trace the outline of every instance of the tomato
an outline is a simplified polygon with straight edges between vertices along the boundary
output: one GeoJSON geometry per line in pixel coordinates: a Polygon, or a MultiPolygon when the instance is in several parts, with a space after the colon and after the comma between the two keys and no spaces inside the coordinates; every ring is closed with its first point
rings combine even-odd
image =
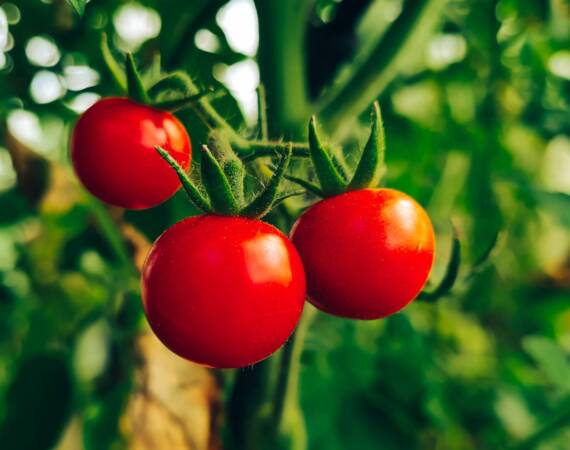
{"type": "Polygon", "coordinates": [[[231,368],[249,365],[265,358],[279,348],[292,333],[301,315],[305,297],[305,277],[300,257],[288,238],[271,225],[253,219],[212,215],[204,215],[185,219],[170,228],[154,243],[143,268],[142,283],[143,304],[148,321],[159,339],[172,351],[189,360],[212,367],[231,368]]]}
{"type": "Polygon", "coordinates": [[[105,98],[95,103],[80,117],[73,131],[71,142],[71,159],[77,176],[89,191],[104,202],[120,207],[132,209],[150,208],[163,202],[173,195],[181,186],[176,174],[154,149],[155,144],[161,146],[170,153],[185,170],[189,168],[191,157],[191,145],[189,137],[184,127],[172,114],[136,103],[126,98],[105,98]]]}
{"type": "Polygon", "coordinates": [[[434,259],[434,232],[430,219],[422,207],[404,193],[390,189],[363,189],[328,198],[314,205],[301,216],[293,227],[292,239],[300,254],[305,267],[309,300],[318,308],[333,315],[359,319],[373,319],[388,316],[402,309],[416,297],[428,278],[434,259]]]}

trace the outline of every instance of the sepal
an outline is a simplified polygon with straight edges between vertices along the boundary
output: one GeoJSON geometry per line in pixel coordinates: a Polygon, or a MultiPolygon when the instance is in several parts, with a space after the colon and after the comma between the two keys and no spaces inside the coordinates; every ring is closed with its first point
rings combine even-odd
{"type": "Polygon", "coordinates": [[[209,146],[202,145],[201,172],[201,179],[210,199],[212,207],[217,213],[224,215],[236,215],[239,211],[239,205],[232,191],[231,185],[227,177],[222,168],[208,147],[209,146]]]}
{"type": "Polygon", "coordinates": [[[182,185],[186,192],[188,197],[193,204],[204,212],[211,212],[212,210],[209,200],[206,198],[194,184],[184,170],[172,156],[165,150],[158,146],[154,147],[159,154],[175,171],[182,185]]]}
{"type": "Polygon", "coordinates": [[[309,146],[311,159],[318,178],[321,185],[322,192],[326,195],[336,195],[344,192],[346,188],[346,184],[330,156],[324,147],[318,134],[315,115],[310,119],[309,126],[309,146]]]}
{"type": "Polygon", "coordinates": [[[127,90],[129,98],[139,103],[146,104],[150,102],[150,98],[144,86],[139,72],[136,66],[133,55],[131,53],[127,53],[126,58],[126,68],[127,90]]]}
{"type": "Polygon", "coordinates": [[[361,189],[371,187],[376,187],[380,181],[384,169],[385,147],[385,133],[380,108],[378,102],[374,102],[371,117],[372,122],[370,136],[364,148],[359,162],[352,179],[348,187],[351,190],[361,189]]]}
{"type": "MultiPolygon", "coordinates": [[[[277,199],[279,186],[289,165],[292,154],[292,147],[290,145],[282,158],[273,175],[264,190],[247,206],[241,211],[241,215],[258,218],[263,216],[269,212],[274,205],[277,199]]],[[[282,202],[285,199],[281,199],[282,202]]]]}

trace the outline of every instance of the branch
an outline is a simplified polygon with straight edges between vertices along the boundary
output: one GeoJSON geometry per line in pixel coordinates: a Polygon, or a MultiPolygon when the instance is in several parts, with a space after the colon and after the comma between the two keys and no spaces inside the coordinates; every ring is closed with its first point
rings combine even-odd
{"type": "Polygon", "coordinates": [[[372,101],[378,97],[397,76],[406,62],[415,59],[418,52],[422,50],[427,39],[439,22],[448,0],[409,0],[405,3],[404,10],[377,45],[373,48],[368,56],[338,88],[334,89],[328,97],[318,107],[321,119],[326,125],[338,137],[345,133],[350,125],[349,117],[355,117],[363,111],[372,101]]]}

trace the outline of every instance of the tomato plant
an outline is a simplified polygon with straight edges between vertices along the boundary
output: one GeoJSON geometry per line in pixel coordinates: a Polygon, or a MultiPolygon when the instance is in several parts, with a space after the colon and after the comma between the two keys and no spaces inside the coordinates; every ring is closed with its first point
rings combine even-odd
{"type": "Polygon", "coordinates": [[[303,267],[297,252],[287,237],[270,225],[258,220],[244,218],[206,215],[185,219],[167,230],[156,242],[149,254],[142,274],[142,288],[145,311],[150,324],[157,335],[173,352],[193,361],[215,367],[240,367],[252,364],[267,357],[282,345],[293,331],[301,315],[305,298],[305,281],[303,267]]]}
{"type": "Polygon", "coordinates": [[[568,10],[561,2],[409,0],[395,1],[281,0],[16,1],[0,4],[0,440],[3,449],[84,448],[238,450],[319,450],[527,448],[566,449],[568,437],[560,430],[569,423],[567,358],[568,188],[564,155],[568,148],[568,10]],[[383,121],[377,101],[382,103],[389,147],[386,165],[383,121]],[[182,185],[194,207],[174,193],[182,185]],[[237,370],[207,370],[212,367],[243,367],[237,370]],[[373,104],[371,122],[364,113],[373,104]],[[38,433],[28,433],[32,420],[38,433]]]}
{"type": "Polygon", "coordinates": [[[313,304],[324,311],[339,316],[362,319],[375,319],[395,313],[411,302],[420,291],[428,278],[434,257],[434,231],[427,213],[410,197],[398,191],[390,189],[362,189],[331,197],[321,201],[314,205],[301,216],[293,227],[292,239],[302,258],[307,276],[308,294],[313,304]]]}
{"type": "Polygon", "coordinates": [[[179,189],[180,183],[176,175],[156,153],[153,146],[160,145],[184,168],[188,169],[191,158],[191,142],[185,129],[178,119],[168,112],[157,110],[148,106],[136,103],[126,98],[106,98],[97,102],[82,115],[75,126],[71,140],[71,158],[76,174],[86,188],[94,195],[105,202],[115,206],[131,209],[141,209],[153,207],[165,201],[179,189]]]}

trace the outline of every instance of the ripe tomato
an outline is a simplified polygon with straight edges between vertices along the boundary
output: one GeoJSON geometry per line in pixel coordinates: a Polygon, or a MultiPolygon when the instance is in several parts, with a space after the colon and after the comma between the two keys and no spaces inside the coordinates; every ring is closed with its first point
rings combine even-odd
{"type": "Polygon", "coordinates": [[[145,262],[142,278],[142,292],[144,308],[151,327],[162,342],[175,353],[189,360],[209,366],[223,368],[242,367],[264,359],[280,347],[292,333],[301,315],[305,294],[305,275],[299,255],[288,238],[271,225],[251,218],[203,215],[185,219],[167,230],[154,244],[145,262]]]}
{"type": "Polygon", "coordinates": [[[188,134],[183,126],[172,114],[154,109],[134,102],[126,98],[106,98],[97,102],[82,115],[75,126],[71,141],[71,158],[77,176],[89,191],[104,202],[120,207],[132,209],[141,209],[155,206],[163,202],[173,195],[181,185],[176,174],[154,149],[155,144],[161,146],[170,153],[185,170],[189,168],[191,157],[191,145],[188,134]]]}
{"type": "Polygon", "coordinates": [[[427,280],[434,260],[434,231],[430,220],[423,208],[407,195],[393,189],[363,189],[328,198],[314,205],[299,218],[292,231],[292,239],[300,254],[306,271],[308,296],[311,302],[320,309],[331,314],[350,318],[373,319],[387,316],[400,310],[415,298],[427,280]]]}

